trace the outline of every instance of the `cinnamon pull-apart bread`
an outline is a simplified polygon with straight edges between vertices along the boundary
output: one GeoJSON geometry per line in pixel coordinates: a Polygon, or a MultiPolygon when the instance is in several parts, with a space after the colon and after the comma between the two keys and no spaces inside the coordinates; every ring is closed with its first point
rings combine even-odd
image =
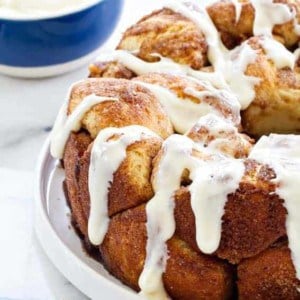
{"type": "MultiPolygon", "coordinates": [[[[298,21],[298,9],[300,1],[286,1],[282,3],[276,3],[271,0],[256,0],[240,3],[236,1],[195,1],[185,1],[185,5],[176,1],[167,1],[165,9],[147,16],[126,31],[116,51],[108,55],[101,56],[97,62],[91,66],[91,77],[108,76],[119,77],[120,73],[124,73],[124,67],[130,74],[130,78],[150,72],[164,72],[188,75],[201,80],[209,81],[218,88],[229,88],[238,98],[244,115],[243,124],[247,133],[256,137],[274,132],[279,133],[300,133],[300,107],[299,103],[300,71],[296,66],[297,54],[292,52],[298,45],[300,33],[300,25],[298,21]],[[243,8],[246,4],[252,8],[252,26],[256,28],[253,34],[247,35],[248,40],[242,38],[233,49],[229,49],[227,43],[223,43],[219,29],[214,24],[209,14],[211,7],[222,5],[243,8]],[[292,49],[288,49],[272,35],[272,30],[277,25],[281,28],[282,34],[287,37],[289,32],[297,38],[293,45],[292,49]],[[203,51],[196,50],[197,56],[194,53],[195,33],[204,35],[205,43],[199,41],[198,45],[203,51]],[[183,29],[177,29],[176,34],[185,37],[185,43],[175,37],[169,42],[170,34],[176,26],[183,29]],[[173,22],[161,21],[165,14],[172,16],[173,22]],[[194,59],[199,56],[206,63],[195,65],[194,59]],[[192,36],[184,32],[190,28],[192,22],[193,32],[192,36]],[[181,18],[186,18],[189,25],[183,26],[181,18]],[[143,44],[159,45],[159,49],[145,45],[143,44]],[[161,47],[168,48],[166,52],[161,51],[161,47]],[[210,7],[207,3],[215,2],[210,7]],[[194,51],[192,57],[190,51],[194,51]]],[[[216,17],[221,22],[227,18],[216,17]]],[[[222,16],[224,11],[216,9],[222,16]]],[[[250,18],[245,16],[245,22],[250,18]]],[[[129,74],[123,74],[126,79],[129,74]]],[[[233,27],[228,25],[228,30],[233,27]]]]}
{"type": "Polygon", "coordinates": [[[65,170],[65,193],[71,209],[72,221],[88,249],[99,252],[99,259],[111,274],[146,298],[153,299],[236,299],[287,300],[300,299],[300,82],[299,15],[300,1],[245,0],[179,1],[163,1],[163,8],[145,17],[126,31],[116,50],[101,56],[90,67],[90,77],[73,85],[55,123],[51,138],[51,152],[54,157],[60,159],[65,170]]]}
{"type": "Polygon", "coordinates": [[[212,0],[208,0],[206,6],[209,14],[216,27],[220,33],[224,43],[228,48],[232,48],[241,42],[255,35],[261,35],[272,34],[274,38],[282,43],[289,48],[294,48],[299,43],[300,3],[296,0],[266,0],[262,1],[258,0],[236,0],[232,1],[228,0],[218,1],[212,0]]]}

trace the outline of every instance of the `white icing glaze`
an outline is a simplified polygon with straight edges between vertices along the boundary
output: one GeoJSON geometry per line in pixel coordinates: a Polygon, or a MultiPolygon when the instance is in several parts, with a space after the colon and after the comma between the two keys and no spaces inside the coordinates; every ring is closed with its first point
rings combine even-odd
{"type": "Polygon", "coordinates": [[[223,158],[205,162],[201,164],[201,167],[191,172],[190,176],[193,181],[189,189],[191,194],[191,205],[195,216],[196,230],[196,239],[199,249],[204,253],[211,254],[217,250],[220,244],[222,227],[222,217],[224,213],[224,208],[229,194],[234,193],[237,189],[244,173],[245,168],[242,160],[234,159],[227,159],[223,158]]]}
{"type": "Polygon", "coordinates": [[[140,126],[134,125],[121,128],[108,128],[101,130],[93,144],[91,155],[89,170],[89,178],[88,182],[90,198],[90,215],[88,221],[88,236],[92,244],[97,245],[101,244],[107,231],[109,223],[108,208],[108,198],[109,188],[113,180],[113,176],[123,161],[126,157],[126,150],[128,146],[140,140],[154,137],[159,138],[157,135],[147,128],[140,126]],[[111,137],[119,135],[116,139],[110,139],[111,137]]]}
{"type": "Polygon", "coordinates": [[[288,213],[286,217],[286,227],[292,259],[295,267],[297,278],[300,279],[300,196],[300,135],[280,135],[272,134],[268,137],[264,136],[257,143],[254,147],[249,157],[263,163],[270,165],[274,170],[276,174],[276,182],[278,185],[276,192],[284,201],[288,213]]]}
{"type": "Polygon", "coordinates": [[[192,68],[189,68],[186,74],[189,75],[189,76],[199,80],[203,83],[206,82],[213,86],[214,87],[219,89],[231,91],[228,85],[225,80],[224,75],[219,72],[205,72],[193,70],[192,68]]]}
{"type": "MultiPolygon", "coordinates": [[[[179,2],[173,1],[167,3],[167,7],[175,11],[180,13],[193,21],[204,34],[206,38],[209,48],[208,57],[216,72],[222,73],[232,90],[237,96],[242,106],[242,109],[246,109],[255,98],[255,93],[254,86],[258,84],[260,80],[254,77],[244,75],[248,65],[255,62],[257,55],[256,51],[251,48],[246,42],[239,47],[230,52],[224,47],[219,34],[207,13],[198,2],[191,1],[186,4],[179,2]]],[[[251,0],[256,11],[256,15],[254,25],[254,31],[255,35],[266,34],[271,35],[274,24],[281,24],[293,19],[294,15],[287,5],[275,3],[271,0],[251,0]]],[[[288,50],[284,51],[282,47],[274,44],[273,51],[280,50],[280,54],[285,55],[280,58],[279,55],[273,54],[272,57],[277,65],[291,65],[290,55],[288,55],[288,50]]],[[[270,54],[269,48],[270,43],[266,42],[266,48],[270,54]]]]}
{"type": "Polygon", "coordinates": [[[276,67],[280,69],[286,67],[288,67],[293,70],[295,65],[295,56],[289,51],[279,42],[271,38],[266,36],[267,37],[261,37],[260,39],[260,43],[263,48],[265,52],[266,56],[274,62],[276,67]]]}
{"type": "MultiPolygon", "coordinates": [[[[254,30],[253,31],[255,36],[262,35],[272,35],[273,26],[283,24],[292,20],[294,20],[294,30],[297,35],[300,35],[300,26],[298,23],[296,14],[298,14],[294,8],[289,8],[287,4],[281,3],[276,3],[272,0],[250,0],[255,10],[254,30]]],[[[235,7],[236,17],[236,22],[237,24],[241,16],[242,8],[242,3],[237,0],[231,0],[231,1],[235,7]]],[[[205,0],[202,4],[206,8],[216,3],[220,2],[220,0],[205,0]]]]}
{"type": "Polygon", "coordinates": [[[97,59],[98,62],[105,62],[109,61],[114,60],[119,62],[132,71],[138,75],[142,75],[144,74],[156,72],[159,70],[159,72],[164,73],[185,74],[188,66],[177,64],[168,58],[161,58],[161,60],[157,62],[147,62],[137,57],[132,53],[128,52],[124,50],[116,50],[109,53],[100,54],[97,59]]]}
{"type": "MultiPolygon", "coordinates": [[[[174,208],[174,193],[180,188],[182,173],[187,169],[192,182],[189,187],[191,202],[196,224],[196,239],[199,249],[204,253],[211,254],[218,249],[221,237],[222,218],[228,195],[235,192],[239,185],[245,170],[243,161],[220,155],[219,145],[227,141],[223,138],[217,138],[204,149],[203,144],[194,142],[186,136],[172,135],[163,144],[163,152],[157,171],[154,175],[153,184],[155,195],[146,205],[148,239],[145,265],[139,280],[142,294],[154,299],[168,299],[162,280],[162,275],[166,268],[168,253],[166,242],[172,237],[175,231],[174,208]],[[203,154],[202,159],[193,155],[193,150],[203,154]]],[[[185,16],[195,23],[205,36],[209,47],[208,57],[214,68],[213,74],[194,70],[188,66],[178,64],[168,58],[153,54],[160,57],[160,61],[149,63],[138,58],[131,53],[121,50],[114,51],[109,57],[101,56],[98,61],[116,60],[138,75],[155,72],[178,74],[182,76],[192,76],[205,85],[206,90],[201,92],[188,88],[184,91],[195,98],[215,97],[233,108],[234,115],[239,115],[240,105],[224,90],[230,88],[238,97],[243,109],[247,108],[255,97],[255,85],[259,84],[261,79],[245,75],[248,65],[256,62],[257,52],[246,42],[230,52],[225,48],[214,25],[204,7],[218,0],[210,0],[205,4],[194,1],[177,2],[173,0],[167,2],[166,7],[185,16]],[[217,91],[215,87],[223,89],[217,91]]],[[[108,192],[115,173],[125,158],[127,147],[135,142],[145,138],[158,137],[155,133],[141,126],[130,126],[122,128],[108,128],[101,131],[95,141],[92,149],[88,183],[91,202],[91,207],[88,228],[89,239],[95,245],[101,244],[107,231],[109,223],[108,208],[108,192]]],[[[251,153],[250,157],[273,167],[277,175],[277,194],[284,199],[288,214],[286,223],[290,249],[298,278],[300,278],[300,230],[300,193],[298,188],[300,175],[300,137],[272,135],[268,138],[264,137],[256,145],[251,153]]],[[[136,81],[136,83],[148,88],[159,100],[166,109],[177,132],[184,133],[193,126],[207,126],[211,134],[218,136],[220,132],[234,133],[238,134],[238,130],[232,123],[220,118],[220,112],[203,101],[199,105],[187,99],[181,99],[173,92],[161,86],[136,81]]],[[[71,131],[79,130],[81,120],[86,112],[94,105],[104,101],[117,101],[117,99],[90,95],[79,104],[71,115],[67,118],[67,101],[58,116],[53,132],[51,151],[54,156],[62,158],[65,144],[71,131]]],[[[251,0],[255,10],[254,34],[271,36],[274,25],[290,21],[294,15],[285,4],[274,3],[270,0],[251,0]]],[[[264,36],[260,41],[268,58],[274,62],[277,68],[294,67],[295,60],[300,56],[299,48],[293,55],[279,43],[264,36]]],[[[240,17],[242,4],[236,0],[232,0],[236,10],[236,23],[240,17]]],[[[294,21],[296,31],[300,30],[294,21]]]]}
{"type": "Polygon", "coordinates": [[[165,270],[166,264],[168,257],[166,242],[173,236],[175,229],[173,193],[180,187],[180,182],[182,171],[186,168],[193,168],[193,162],[197,161],[191,157],[191,153],[193,146],[193,141],[181,135],[171,135],[163,144],[163,156],[160,162],[158,171],[153,181],[153,188],[156,195],[146,204],[147,222],[147,233],[148,237],[146,251],[147,255],[143,271],[139,279],[139,285],[144,295],[158,299],[167,299],[167,293],[165,292],[162,280],[162,275],[165,270]]]}
{"type": "MultiPolygon", "coordinates": [[[[241,106],[238,100],[235,96],[235,95],[230,92],[226,91],[228,90],[216,89],[207,83],[208,82],[201,81],[200,84],[205,87],[206,91],[198,91],[192,88],[188,87],[185,89],[185,93],[199,99],[201,99],[204,97],[212,97],[216,98],[223,108],[223,106],[225,106],[230,109],[230,115],[223,115],[223,118],[227,119],[231,121],[236,124],[240,124],[240,112],[241,106]]],[[[221,115],[220,111],[214,110],[215,114],[217,115],[221,115]]],[[[196,123],[195,121],[194,124],[196,123]]]]}
{"type": "Polygon", "coordinates": [[[222,217],[224,212],[224,206],[226,202],[228,194],[235,192],[244,173],[244,166],[242,161],[229,159],[220,155],[210,155],[207,150],[199,146],[186,136],[178,135],[171,135],[163,144],[163,153],[156,174],[154,174],[153,185],[155,196],[146,204],[147,222],[146,226],[148,236],[146,252],[147,254],[144,268],[139,280],[139,285],[143,294],[150,298],[163,299],[167,299],[162,280],[162,275],[165,270],[168,257],[166,242],[172,237],[175,231],[174,208],[174,193],[180,188],[182,175],[185,169],[190,170],[190,179],[193,181],[189,188],[191,195],[191,202],[196,221],[197,242],[200,249],[205,253],[212,253],[218,248],[221,236],[222,217]],[[192,154],[195,150],[203,153],[203,159],[197,158],[192,154]]]}
{"type": "Polygon", "coordinates": [[[199,118],[211,112],[218,114],[222,114],[215,108],[204,101],[203,98],[208,97],[216,97],[220,102],[223,101],[223,102],[227,101],[229,102],[225,104],[232,106],[232,110],[234,115],[234,119],[239,121],[239,104],[233,96],[233,101],[231,95],[227,95],[227,92],[214,89],[209,89],[205,91],[197,91],[191,88],[186,88],[185,91],[188,94],[194,97],[199,99],[200,103],[194,103],[191,99],[178,97],[176,93],[164,87],[157,85],[147,83],[140,81],[135,81],[139,84],[145,87],[151,91],[161,103],[165,108],[176,131],[176,132],[184,134],[188,130],[196,123],[199,118]]]}
{"type": "Polygon", "coordinates": [[[233,3],[235,7],[236,17],[236,22],[237,24],[239,20],[241,15],[242,9],[242,3],[239,2],[239,0],[232,0],[232,4],[233,3]]]}
{"type": "Polygon", "coordinates": [[[208,80],[217,87],[225,87],[226,84],[221,75],[216,72],[224,73],[226,69],[226,65],[224,57],[228,52],[221,40],[218,32],[204,7],[199,2],[194,0],[188,1],[180,1],[168,0],[164,2],[164,6],[176,12],[181,14],[191,20],[204,34],[209,47],[208,53],[208,57],[216,73],[212,73],[196,71],[186,65],[180,65],[167,58],[163,58],[157,54],[151,54],[162,59],[158,62],[148,63],[137,58],[131,53],[120,50],[116,51],[111,55],[102,55],[97,59],[100,61],[116,60],[123,64],[135,73],[139,75],[151,72],[173,73],[190,75],[200,79],[208,80]]]}
{"type": "Polygon", "coordinates": [[[160,57],[160,61],[156,62],[147,62],[137,57],[132,53],[122,50],[116,50],[109,53],[101,54],[97,59],[98,62],[105,62],[113,60],[117,61],[122,64],[127,68],[133,71],[136,75],[141,75],[149,73],[156,73],[154,72],[166,73],[178,75],[189,75],[201,80],[207,81],[216,87],[224,89],[228,87],[222,75],[218,73],[207,72],[199,71],[194,70],[188,66],[179,64],[168,58],[155,54],[154,56],[160,57]]]}
{"type": "MultiPolygon", "coordinates": [[[[165,7],[183,15],[192,21],[204,34],[209,47],[208,56],[210,62],[214,68],[214,72],[203,72],[195,70],[186,65],[181,65],[168,58],[164,58],[157,54],[152,54],[160,57],[160,61],[151,63],[144,61],[125,51],[120,50],[116,51],[108,57],[104,55],[97,60],[102,61],[107,61],[111,59],[119,61],[138,75],[153,72],[172,73],[191,76],[200,80],[208,81],[217,88],[228,89],[228,85],[233,93],[237,96],[243,110],[247,108],[255,98],[255,85],[260,84],[260,79],[252,76],[244,75],[249,64],[254,63],[258,53],[245,42],[240,46],[230,51],[226,49],[222,42],[219,34],[205,8],[218,0],[209,0],[206,3],[193,0],[187,1],[165,1],[165,7]]],[[[278,24],[282,24],[295,18],[295,11],[289,8],[287,4],[275,3],[271,0],[250,0],[255,9],[254,34],[271,36],[274,25],[278,24]]],[[[278,68],[287,67],[293,68],[292,54],[279,43],[265,37],[262,40],[262,44],[269,58],[272,59],[278,68]]],[[[241,3],[237,0],[232,0],[238,16],[241,11],[241,3]]]]}
{"type": "Polygon", "coordinates": [[[256,51],[251,48],[246,41],[240,46],[231,51],[230,56],[230,60],[228,61],[228,65],[226,73],[226,77],[228,82],[231,89],[235,94],[240,102],[242,110],[246,109],[251,103],[255,97],[255,93],[254,86],[260,83],[260,79],[256,77],[245,75],[245,73],[249,64],[255,63],[257,56],[256,51]]]}
{"type": "Polygon", "coordinates": [[[256,53],[250,46],[245,43],[240,47],[232,51],[227,50],[222,42],[219,34],[208,14],[202,4],[194,0],[185,2],[184,1],[166,1],[165,7],[181,14],[191,20],[204,34],[209,47],[208,57],[214,68],[214,73],[203,72],[194,70],[188,66],[178,64],[168,58],[164,58],[160,56],[160,61],[151,63],[144,61],[125,51],[118,50],[109,55],[99,57],[97,61],[103,61],[116,60],[123,64],[132,71],[139,75],[147,73],[156,72],[179,74],[183,74],[191,76],[200,80],[208,81],[213,85],[218,88],[228,89],[228,84],[237,97],[244,109],[252,102],[255,96],[254,86],[259,83],[259,79],[245,75],[244,73],[249,63],[255,62],[256,57],[256,53]],[[239,52],[239,57],[236,56],[239,52]]]}
{"type": "MultiPolygon", "coordinates": [[[[205,102],[196,103],[187,98],[183,99],[179,98],[175,93],[166,88],[157,85],[146,83],[140,81],[139,84],[145,87],[151,91],[164,107],[176,131],[177,132],[183,134],[192,127],[199,118],[204,115],[212,111],[214,109],[210,105],[205,102]]],[[[205,95],[201,95],[204,97],[205,95]]]]}
{"type": "Polygon", "coordinates": [[[238,98],[244,110],[253,100],[255,96],[254,86],[260,82],[258,78],[247,76],[244,73],[248,65],[249,64],[255,62],[256,57],[256,53],[250,46],[245,43],[239,48],[227,53],[229,57],[228,59],[223,58],[226,65],[223,72],[203,72],[194,70],[186,65],[180,65],[167,58],[161,58],[160,61],[151,63],[143,61],[132,54],[123,50],[118,50],[113,52],[109,55],[103,55],[98,57],[97,61],[100,62],[115,60],[121,63],[126,67],[138,75],[157,72],[164,73],[169,73],[179,75],[189,75],[203,82],[208,82],[216,88],[229,89],[226,80],[227,80],[232,91],[238,98]],[[232,61],[229,60],[231,56],[232,61]]]}
{"type": "Polygon", "coordinates": [[[201,5],[206,8],[215,4],[219,2],[219,0],[207,0],[202,2],[201,1],[201,5]]]}
{"type": "Polygon", "coordinates": [[[255,10],[255,18],[253,27],[253,31],[255,36],[261,35],[265,35],[272,36],[273,26],[283,24],[290,21],[294,18],[294,12],[289,9],[288,5],[280,3],[274,3],[273,0],[250,0],[255,10]]]}
{"type": "Polygon", "coordinates": [[[220,35],[213,23],[207,12],[198,1],[191,0],[186,2],[174,1],[167,2],[166,6],[174,11],[183,15],[195,23],[196,25],[204,34],[209,47],[208,56],[210,62],[213,66],[216,73],[223,74],[223,77],[237,97],[240,102],[243,109],[247,108],[254,99],[255,97],[255,93],[254,86],[259,83],[260,80],[254,77],[247,76],[243,73],[246,71],[248,65],[255,62],[257,55],[255,51],[246,43],[237,49],[230,51],[224,46],[221,40],[220,35]]]}
{"type": "Polygon", "coordinates": [[[230,60],[224,58],[226,66],[222,77],[221,72],[215,72],[211,73],[207,72],[196,71],[185,65],[180,65],[169,59],[161,57],[160,61],[151,63],[143,61],[132,54],[123,50],[117,50],[108,56],[106,55],[98,57],[97,61],[102,61],[115,60],[121,63],[126,67],[138,75],[156,72],[167,73],[171,73],[179,75],[189,75],[200,80],[201,81],[208,82],[217,88],[228,89],[228,86],[225,82],[224,77],[228,81],[231,89],[238,98],[241,104],[242,109],[246,109],[254,99],[255,95],[254,86],[260,82],[260,79],[252,76],[248,76],[244,74],[248,65],[255,62],[257,55],[256,51],[251,48],[247,43],[243,43],[243,45],[226,54],[230,60]]]}
{"type": "Polygon", "coordinates": [[[67,114],[69,102],[70,95],[72,88],[69,93],[67,99],[61,108],[58,115],[53,128],[51,135],[51,145],[50,150],[53,157],[61,159],[64,153],[65,145],[72,131],[75,132],[79,130],[81,126],[81,122],[85,114],[94,106],[100,103],[110,101],[118,101],[118,99],[114,98],[96,96],[94,93],[84,98],[69,116],[67,114]]]}

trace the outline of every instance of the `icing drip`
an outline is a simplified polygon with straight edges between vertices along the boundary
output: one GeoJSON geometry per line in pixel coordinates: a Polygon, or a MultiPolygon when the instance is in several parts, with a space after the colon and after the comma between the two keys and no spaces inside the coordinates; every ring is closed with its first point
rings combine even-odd
{"type": "Polygon", "coordinates": [[[147,222],[146,226],[148,237],[146,250],[147,255],[144,268],[139,280],[139,285],[143,294],[150,298],[167,299],[162,280],[162,275],[165,270],[168,257],[166,243],[173,235],[175,231],[174,206],[174,193],[180,188],[182,175],[185,169],[190,171],[190,179],[193,181],[189,188],[191,196],[191,202],[196,221],[196,226],[197,242],[200,250],[206,253],[212,253],[217,250],[221,236],[222,217],[224,212],[224,206],[226,202],[228,194],[235,192],[244,173],[244,166],[242,161],[238,160],[234,160],[221,156],[214,156],[185,136],[177,135],[172,135],[163,144],[163,152],[156,175],[154,173],[153,187],[156,195],[146,204],[147,222]],[[203,159],[198,158],[193,155],[196,150],[203,159]]]}
{"type": "Polygon", "coordinates": [[[166,73],[178,75],[189,75],[201,80],[207,81],[217,88],[228,88],[228,87],[222,75],[218,73],[207,72],[199,71],[194,70],[188,66],[179,64],[168,58],[155,55],[160,57],[160,61],[156,62],[147,62],[137,57],[131,53],[124,50],[116,50],[108,54],[103,54],[97,57],[97,62],[105,62],[113,60],[117,61],[138,75],[141,75],[149,73],[154,73],[159,71],[161,73],[166,73]]]}
{"type": "Polygon", "coordinates": [[[255,10],[255,18],[254,22],[253,31],[255,36],[261,35],[265,35],[272,36],[273,26],[283,24],[290,21],[294,18],[294,13],[286,4],[278,3],[273,3],[273,0],[250,0],[255,10]]]}
{"type": "Polygon", "coordinates": [[[69,96],[61,108],[58,115],[53,128],[51,135],[51,155],[57,158],[62,159],[63,157],[65,146],[71,132],[75,132],[79,130],[81,126],[81,122],[85,114],[94,106],[100,103],[110,101],[118,101],[118,99],[114,98],[96,96],[95,94],[91,94],[83,99],[79,104],[69,116],[67,114],[69,102],[69,96]]]}
{"type": "MultiPolygon", "coordinates": [[[[161,103],[166,110],[167,113],[176,132],[183,134],[192,127],[197,120],[202,116],[212,111],[214,109],[210,105],[204,102],[196,103],[186,98],[180,98],[173,92],[166,88],[157,85],[141,82],[137,82],[141,85],[145,87],[150,90],[161,103]]],[[[204,94],[201,96],[204,97],[208,95],[204,94]]]]}
{"type": "Polygon", "coordinates": [[[232,96],[225,91],[222,91],[211,88],[205,91],[197,91],[192,88],[186,88],[185,93],[199,99],[200,103],[194,103],[191,99],[178,97],[176,93],[164,87],[139,81],[136,81],[141,85],[147,88],[152,92],[165,108],[176,131],[176,132],[184,134],[188,130],[196,123],[199,118],[211,112],[222,115],[215,107],[203,101],[203,98],[208,97],[215,97],[222,101],[227,101],[226,105],[232,107],[235,121],[240,121],[239,112],[240,107],[238,101],[237,102],[234,96],[232,101],[232,96]]]}
{"type": "MultiPolygon", "coordinates": [[[[158,70],[162,73],[184,74],[188,71],[185,70],[190,67],[178,64],[177,64],[170,59],[161,57],[160,61],[156,62],[147,62],[137,57],[132,53],[128,52],[124,50],[116,50],[110,53],[102,54],[97,58],[97,62],[104,62],[108,61],[115,60],[121,63],[126,67],[131,70],[138,75],[141,75],[149,73],[157,72],[158,70]]],[[[153,55],[156,56],[158,55],[153,55]]]]}
{"type": "Polygon", "coordinates": [[[228,195],[235,192],[238,188],[245,170],[244,165],[242,160],[232,159],[223,157],[220,159],[210,160],[201,164],[201,167],[190,173],[190,176],[193,181],[189,189],[191,194],[191,205],[195,216],[196,230],[196,239],[199,249],[204,253],[211,254],[217,250],[220,244],[222,228],[222,217],[224,214],[224,209],[228,195]]]}
{"type": "Polygon", "coordinates": [[[260,39],[260,43],[264,50],[268,58],[272,60],[277,68],[282,69],[280,68],[288,67],[293,70],[295,65],[295,56],[289,51],[280,43],[273,39],[269,37],[263,37],[260,39]]]}
{"type": "MultiPolygon", "coordinates": [[[[158,99],[166,110],[176,131],[182,134],[203,127],[216,138],[207,145],[200,142],[195,142],[186,136],[173,135],[163,142],[162,153],[157,170],[153,177],[154,196],[146,205],[147,222],[146,227],[148,235],[144,268],[139,279],[139,285],[143,294],[150,298],[161,299],[168,299],[162,279],[168,259],[167,241],[174,235],[175,229],[174,206],[174,194],[181,186],[182,175],[186,169],[192,182],[189,187],[191,206],[195,217],[197,245],[202,252],[208,254],[214,253],[218,249],[221,239],[222,219],[228,195],[234,193],[238,188],[245,171],[243,160],[220,154],[220,148],[227,143],[226,134],[239,135],[238,130],[234,125],[240,121],[240,108],[246,109],[255,98],[255,85],[260,84],[260,79],[245,74],[249,65],[255,63],[258,53],[246,42],[231,51],[225,48],[216,29],[205,8],[218,0],[208,0],[205,4],[194,0],[181,2],[172,0],[167,2],[166,7],[190,19],[204,34],[209,47],[208,58],[214,68],[214,73],[198,71],[154,53],[153,56],[160,56],[160,61],[151,63],[141,60],[132,53],[117,49],[109,56],[100,56],[97,61],[118,61],[138,75],[157,72],[177,74],[199,82],[206,90],[198,91],[190,87],[184,89],[185,93],[202,101],[196,103],[187,98],[179,98],[176,93],[164,87],[139,81],[134,82],[149,89],[158,99]],[[202,100],[208,97],[216,97],[223,106],[230,108],[231,116],[223,116],[222,111],[202,100]],[[231,95],[230,90],[238,97],[239,102],[231,95]]],[[[101,245],[109,226],[108,203],[109,189],[114,175],[126,157],[127,146],[143,139],[159,137],[147,128],[140,126],[129,126],[121,128],[107,128],[100,131],[92,146],[88,182],[90,197],[90,214],[88,222],[88,236],[93,245],[101,245]]],[[[276,173],[277,193],[285,202],[285,206],[288,212],[286,223],[287,233],[293,261],[298,279],[300,279],[300,190],[300,136],[271,135],[261,139],[254,147],[249,157],[272,167],[276,173]]],[[[288,67],[292,69],[300,54],[299,49],[292,54],[279,43],[270,38],[274,25],[290,21],[296,14],[285,4],[275,3],[271,0],[251,0],[255,10],[254,35],[266,35],[260,39],[260,43],[269,59],[273,61],[277,68],[288,67]]],[[[69,97],[62,107],[55,123],[51,139],[51,152],[54,157],[62,158],[66,142],[71,132],[79,130],[84,116],[94,105],[107,101],[118,101],[118,99],[98,96],[93,94],[84,98],[71,114],[67,116],[69,97]]],[[[238,0],[232,0],[236,11],[236,23],[240,17],[242,5],[238,0]]],[[[295,31],[300,33],[300,26],[294,21],[295,31]]]]}
{"type": "MultiPolygon", "coordinates": [[[[160,57],[160,61],[151,63],[143,61],[132,54],[122,50],[118,50],[108,57],[107,55],[99,57],[97,61],[103,61],[114,60],[118,61],[138,75],[155,72],[168,73],[192,76],[202,81],[208,81],[215,87],[225,89],[231,89],[233,93],[237,96],[243,110],[247,108],[255,98],[255,85],[260,84],[260,79],[252,76],[244,75],[249,64],[255,63],[258,53],[245,42],[240,46],[230,51],[226,49],[222,42],[219,34],[208,14],[205,8],[218,0],[210,0],[204,4],[194,0],[186,1],[170,1],[166,1],[165,7],[183,15],[194,23],[205,36],[209,47],[208,56],[210,62],[214,68],[214,72],[206,72],[194,70],[186,65],[181,65],[168,58],[164,58],[157,54],[152,55],[160,57]]],[[[255,10],[254,34],[271,36],[274,25],[278,24],[282,24],[291,20],[295,17],[295,11],[290,9],[286,4],[274,3],[270,0],[251,0],[255,10]]],[[[267,56],[272,59],[278,68],[287,67],[293,68],[292,54],[279,43],[264,36],[261,43],[265,50],[267,56]]],[[[241,13],[241,4],[238,0],[232,0],[235,5],[237,16],[241,13]]]]}
{"type": "Polygon", "coordinates": [[[108,196],[110,184],[113,182],[113,176],[123,161],[126,157],[126,150],[128,146],[140,140],[154,137],[159,138],[155,133],[144,127],[135,125],[121,128],[108,128],[101,130],[94,142],[91,153],[91,157],[89,171],[89,178],[88,182],[90,197],[90,214],[88,222],[88,236],[92,244],[97,245],[101,244],[107,231],[109,223],[108,208],[108,196]],[[111,138],[117,136],[119,137],[111,139],[111,138]]]}
{"type": "Polygon", "coordinates": [[[223,73],[219,72],[205,72],[193,70],[193,69],[186,65],[180,65],[167,58],[161,58],[160,61],[151,63],[143,61],[132,54],[123,50],[114,51],[111,55],[100,56],[97,60],[99,62],[103,62],[111,60],[116,60],[138,75],[157,72],[181,75],[188,75],[201,81],[210,83],[213,87],[225,90],[230,88],[238,98],[244,110],[251,103],[255,96],[254,86],[260,82],[260,79],[250,76],[246,76],[244,73],[248,65],[255,62],[257,54],[249,45],[245,43],[240,47],[228,52],[229,60],[224,58],[226,62],[226,69],[223,73]],[[229,84],[226,83],[226,79],[229,84]]]}
{"type": "Polygon", "coordinates": [[[232,0],[232,4],[233,3],[235,7],[236,17],[236,22],[237,24],[239,20],[241,15],[242,9],[242,3],[239,2],[239,0],[232,0]]]}
{"type": "Polygon", "coordinates": [[[166,264],[168,257],[166,242],[172,237],[175,231],[174,208],[174,192],[179,189],[183,170],[187,168],[192,168],[194,163],[196,164],[196,159],[191,156],[193,147],[193,141],[184,136],[176,135],[171,135],[163,144],[163,156],[160,162],[159,168],[153,182],[153,188],[156,195],[146,204],[147,222],[146,226],[148,238],[147,241],[146,254],[147,252],[144,268],[139,279],[139,285],[144,295],[159,299],[167,299],[167,293],[165,292],[162,280],[162,275],[165,270],[166,264]]]}
{"type": "Polygon", "coordinates": [[[227,70],[226,75],[227,80],[231,89],[235,94],[240,102],[242,110],[246,109],[251,103],[255,97],[255,93],[254,86],[260,83],[260,78],[245,75],[248,65],[255,63],[257,56],[257,52],[250,47],[246,41],[240,46],[231,51],[230,55],[230,59],[228,62],[228,66],[227,70]]]}
{"type": "Polygon", "coordinates": [[[292,259],[295,267],[297,278],[300,279],[300,196],[300,136],[294,135],[280,135],[272,134],[268,137],[264,136],[257,143],[254,147],[249,157],[263,163],[270,165],[274,170],[276,174],[276,178],[275,180],[278,185],[276,192],[284,201],[288,213],[286,217],[286,227],[292,259]]]}
{"type": "MultiPolygon", "coordinates": [[[[254,100],[255,96],[254,85],[259,84],[259,79],[244,75],[248,65],[255,62],[257,55],[253,49],[245,43],[240,47],[232,51],[227,50],[222,42],[218,32],[207,12],[198,2],[192,1],[183,2],[177,1],[173,1],[171,2],[167,2],[166,7],[183,15],[195,23],[195,24],[204,34],[209,47],[208,56],[210,62],[213,66],[216,73],[223,74],[225,80],[236,95],[242,106],[243,110],[254,100]],[[238,57],[236,57],[236,52],[240,53],[238,57]]],[[[191,76],[195,76],[192,73],[191,76]]]]}
{"type": "Polygon", "coordinates": [[[214,68],[214,73],[196,71],[186,65],[180,65],[167,58],[160,57],[160,61],[151,63],[144,61],[125,51],[118,50],[108,57],[104,56],[99,57],[97,61],[107,61],[112,59],[118,61],[138,75],[155,72],[178,74],[191,76],[200,80],[208,81],[217,88],[228,89],[228,84],[237,97],[244,109],[253,101],[255,96],[254,85],[259,83],[259,79],[244,74],[248,64],[255,62],[257,54],[250,46],[245,43],[240,47],[231,51],[226,49],[222,42],[219,34],[212,21],[204,8],[197,1],[191,1],[185,2],[184,1],[167,1],[165,6],[170,9],[181,14],[194,22],[197,27],[204,33],[207,42],[209,46],[208,57],[214,68]]]}

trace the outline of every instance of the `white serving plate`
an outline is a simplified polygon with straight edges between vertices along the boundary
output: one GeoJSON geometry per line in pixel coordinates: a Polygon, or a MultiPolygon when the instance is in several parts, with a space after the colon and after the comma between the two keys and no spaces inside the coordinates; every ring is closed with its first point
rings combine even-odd
{"type": "Polygon", "coordinates": [[[35,228],[37,236],[46,254],[59,271],[75,286],[87,296],[93,299],[117,300],[116,299],[128,300],[141,299],[136,293],[121,283],[107,272],[101,264],[90,257],[84,251],[80,239],[75,232],[70,221],[70,211],[65,198],[63,190],[64,170],[58,165],[57,161],[51,157],[49,149],[49,138],[43,146],[38,163],[35,186],[35,228]]]}

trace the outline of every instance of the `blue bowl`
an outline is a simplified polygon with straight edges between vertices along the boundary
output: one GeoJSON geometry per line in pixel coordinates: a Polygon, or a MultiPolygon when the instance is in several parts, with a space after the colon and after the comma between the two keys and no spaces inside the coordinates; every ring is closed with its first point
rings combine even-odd
{"type": "Polygon", "coordinates": [[[84,8],[67,14],[52,16],[44,18],[20,19],[10,19],[0,18],[0,72],[13,76],[30,77],[41,77],[57,75],[72,70],[89,61],[93,53],[103,44],[113,31],[118,21],[123,4],[123,0],[100,0],[84,8]]]}

